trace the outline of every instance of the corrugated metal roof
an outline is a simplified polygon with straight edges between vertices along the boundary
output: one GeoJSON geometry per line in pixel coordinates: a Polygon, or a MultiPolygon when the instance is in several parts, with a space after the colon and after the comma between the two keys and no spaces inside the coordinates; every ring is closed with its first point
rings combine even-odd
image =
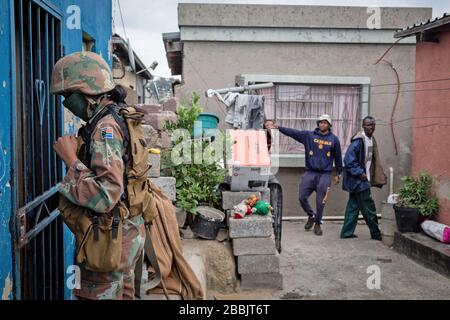
{"type": "MultiPolygon", "coordinates": [[[[142,61],[137,55],[133,49],[134,58],[136,63],[137,70],[135,71],[138,72],[144,70],[146,70],[142,72],[142,77],[143,77],[151,81],[154,77],[142,61]]],[[[112,44],[116,45],[117,46],[122,50],[125,52],[128,52],[128,44],[120,35],[116,34],[115,33],[112,37],[112,44]]]]}
{"type": "Polygon", "coordinates": [[[421,32],[426,31],[440,27],[450,24],[450,14],[448,13],[443,13],[445,14],[441,17],[437,17],[434,19],[430,19],[427,21],[422,22],[414,24],[414,25],[406,27],[397,31],[397,33],[393,36],[396,38],[401,38],[411,36],[421,32]]]}

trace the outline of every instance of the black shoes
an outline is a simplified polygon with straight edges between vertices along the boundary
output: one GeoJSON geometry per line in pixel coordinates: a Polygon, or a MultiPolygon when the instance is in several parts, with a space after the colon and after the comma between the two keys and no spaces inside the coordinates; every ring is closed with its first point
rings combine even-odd
{"type": "Polygon", "coordinates": [[[315,223],[315,219],[313,217],[309,217],[307,222],[305,226],[305,230],[308,231],[312,229],[314,226],[314,233],[318,236],[322,236],[323,234],[321,227],[322,226],[318,223],[315,223]]]}
{"type": "Polygon", "coordinates": [[[372,236],[372,240],[381,241],[382,241],[382,236],[380,235],[376,235],[378,236],[372,236]]]}
{"type": "Polygon", "coordinates": [[[313,228],[315,222],[314,219],[315,218],[309,217],[307,222],[305,226],[305,230],[309,231],[310,230],[313,228]]]}
{"type": "Polygon", "coordinates": [[[314,226],[314,233],[318,236],[322,236],[323,234],[321,227],[321,225],[316,223],[314,226]]]}

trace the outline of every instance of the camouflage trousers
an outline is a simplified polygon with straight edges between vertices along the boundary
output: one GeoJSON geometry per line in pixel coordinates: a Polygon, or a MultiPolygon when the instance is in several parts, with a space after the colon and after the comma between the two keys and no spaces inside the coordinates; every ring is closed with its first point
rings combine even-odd
{"type": "Polygon", "coordinates": [[[116,272],[103,273],[99,272],[94,272],[87,270],[80,264],[81,274],[80,289],[73,291],[74,295],[80,300],[133,300],[135,293],[134,285],[135,273],[134,273],[136,265],[143,252],[145,240],[145,227],[143,218],[141,216],[137,218],[124,220],[123,225],[122,253],[121,258],[120,269],[116,272]]]}

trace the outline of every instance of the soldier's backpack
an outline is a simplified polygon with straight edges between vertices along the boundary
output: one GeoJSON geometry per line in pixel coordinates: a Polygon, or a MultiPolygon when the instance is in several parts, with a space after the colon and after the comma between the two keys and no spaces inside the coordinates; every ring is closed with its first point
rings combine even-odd
{"type": "Polygon", "coordinates": [[[121,199],[112,212],[105,214],[96,213],[91,210],[74,205],[64,197],[60,197],[59,210],[64,221],[77,238],[77,247],[76,258],[78,264],[83,264],[86,269],[97,272],[113,272],[119,269],[122,251],[122,223],[125,218],[133,218],[141,215],[147,225],[157,217],[157,212],[154,194],[157,189],[149,179],[148,174],[151,167],[148,159],[149,155],[141,125],[144,114],[131,107],[124,105],[113,105],[103,109],[100,113],[85,126],[80,129],[78,140],[78,156],[84,164],[90,167],[90,143],[93,130],[101,119],[108,115],[113,116],[124,134],[124,146],[125,152],[123,158],[125,166],[124,179],[125,191],[121,199]]]}

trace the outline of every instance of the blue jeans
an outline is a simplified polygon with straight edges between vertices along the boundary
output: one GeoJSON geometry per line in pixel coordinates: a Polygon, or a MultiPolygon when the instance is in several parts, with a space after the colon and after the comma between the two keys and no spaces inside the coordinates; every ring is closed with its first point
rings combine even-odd
{"type": "Polygon", "coordinates": [[[323,202],[326,195],[328,191],[331,186],[331,172],[320,172],[306,171],[300,184],[299,193],[299,198],[300,204],[303,209],[310,218],[314,218],[315,223],[321,224],[322,222],[323,213],[325,206],[323,202]],[[308,200],[313,192],[316,192],[316,212],[315,214],[310,205],[308,200]]]}

